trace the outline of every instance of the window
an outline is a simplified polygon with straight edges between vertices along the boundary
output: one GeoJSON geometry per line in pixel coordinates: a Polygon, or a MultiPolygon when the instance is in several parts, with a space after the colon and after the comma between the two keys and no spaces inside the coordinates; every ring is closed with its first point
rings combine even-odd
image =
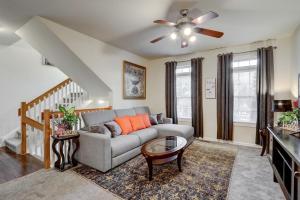
{"type": "Polygon", "coordinates": [[[186,121],[184,120],[190,121],[191,119],[191,64],[188,60],[188,62],[182,62],[177,64],[176,75],[176,83],[177,103],[177,111],[178,119],[182,121],[186,121]]]}
{"type": "Polygon", "coordinates": [[[234,55],[233,62],[233,74],[234,96],[234,113],[233,118],[235,122],[256,123],[257,113],[257,101],[256,88],[257,62],[257,58],[256,53],[249,53],[234,55]]]}

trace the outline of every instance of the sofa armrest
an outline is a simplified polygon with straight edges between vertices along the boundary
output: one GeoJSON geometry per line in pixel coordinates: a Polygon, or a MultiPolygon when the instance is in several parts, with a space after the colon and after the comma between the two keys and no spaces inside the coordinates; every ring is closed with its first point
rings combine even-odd
{"type": "Polygon", "coordinates": [[[172,124],[173,123],[173,119],[171,118],[163,118],[163,123],[166,124],[172,124]]]}
{"type": "Polygon", "coordinates": [[[112,158],[111,157],[111,134],[107,132],[104,134],[93,133],[85,131],[79,131],[80,136],[79,141],[80,139],[80,147],[78,151],[77,157],[79,162],[104,172],[108,171],[111,167],[112,158]]]}

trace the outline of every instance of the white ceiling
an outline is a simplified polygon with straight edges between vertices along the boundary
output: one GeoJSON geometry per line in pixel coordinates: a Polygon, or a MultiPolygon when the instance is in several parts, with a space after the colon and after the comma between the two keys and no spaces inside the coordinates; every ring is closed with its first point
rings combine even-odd
{"type": "Polygon", "coordinates": [[[8,44],[18,39],[10,33],[16,30],[32,17],[37,15],[41,16],[111,44],[118,47],[148,58],[155,58],[167,56],[184,54],[196,51],[254,42],[259,40],[263,40],[286,36],[292,32],[300,22],[300,0],[209,0],[187,1],[161,0],[52,0],[0,0],[0,26],[9,30],[3,31],[0,30],[0,44],[8,44]],[[180,49],[180,44],[167,38],[158,43],[152,44],[149,41],[157,37],[172,31],[172,28],[152,24],[155,19],[168,19],[173,20],[177,17],[178,10],[182,8],[192,8],[204,13],[211,10],[216,12],[221,16],[201,25],[201,27],[215,29],[225,33],[222,39],[217,39],[199,35],[197,37],[197,42],[184,49],[180,49]]]}

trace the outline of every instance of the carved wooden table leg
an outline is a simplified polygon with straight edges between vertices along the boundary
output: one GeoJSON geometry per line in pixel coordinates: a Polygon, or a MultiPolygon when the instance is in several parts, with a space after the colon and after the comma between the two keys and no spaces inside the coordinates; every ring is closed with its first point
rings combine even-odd
{"type": "Polygon", "coordinates": [[[182,157],[184,150],[181,150],[178,155],[177,160],[178,167],[180,172],[182,172],[182,169],[181,165],[182,157]]]}
{"type": "Polygon", "coordinates": [[[59,153],[58,152],[56,148],[56,144],[60,141],[58,140],[54,140],[52,144],[52,149],[55,154],[57,157],[57,159],[55,163],[54,164],[55,167],[59,169],[60,167],[61,158],[59,153]]]}
{"type": "Polygon", "coordinates": [[[71,159],[70,155],[71,151],[71,141],[69,140],[67,141],[68,145],[67,156],[67,164],[71,164],[71,159]]]}
{"type": "Polygon", "coordinates": [[[60,151],[61,161],[60,170],[63,171],[65,166],[65,158],[63,150],[64,145],[64,141],[62,141],[64,140],[60,141],[60,151]]]}
{"type": "Polygon", "coordinates": [[[72,154],[71,158],[72,160],[71,159],[72,163],[72,166],[76,166],[78,163],[78,162],[75,158],[75,154],[79,148],[80,147],[79,138],[76,138],[72,139],[73,144],[77,145],[76,146],[76,147],[72,154]]]}
{"type": "Polygon", "coordinates": [[[148,164],[149,172],[149,181],[153,180],[152,179],[153,171],[153,166],[151,158],[146,158],[147,164],[148,164]]]}

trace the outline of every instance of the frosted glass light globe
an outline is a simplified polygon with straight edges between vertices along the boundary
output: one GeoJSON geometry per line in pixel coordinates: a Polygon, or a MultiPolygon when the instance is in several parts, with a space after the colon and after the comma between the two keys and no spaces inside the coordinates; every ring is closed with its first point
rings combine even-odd
{"type": "Polygon", "coordinates": [[[171,39],[175,40],[177,38],[177,34],[175,33],[173,33],[170,35],[171,39]]]}
{"type": "Polygon", "coordinates": [[[188,36],[192,33],[192,29],[190,27],[186,27],[183,32],[184,34],[184,35],[188,36]]]}

